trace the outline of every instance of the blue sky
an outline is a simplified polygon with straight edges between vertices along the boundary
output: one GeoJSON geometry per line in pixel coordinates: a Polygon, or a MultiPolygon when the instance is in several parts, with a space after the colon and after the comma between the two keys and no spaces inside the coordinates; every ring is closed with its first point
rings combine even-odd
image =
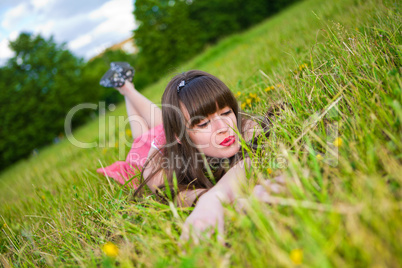
{"type": "Polygon", "coordinates": [[[105,48],[122,41],[132,36],[132,32],[136,26],[132,12],[134,8],[133,0],[0,0],[0,64],[2,64],[9,58],[13,56],[12,52],[8,47],[9,40],[15,40],[18,36],[23,31],[41,35],[47,38],[53,35],[56,42],[60,44],[64,42],[67,44],[67,48],[77,56],[87,59],[102,52],[105,48]]]}

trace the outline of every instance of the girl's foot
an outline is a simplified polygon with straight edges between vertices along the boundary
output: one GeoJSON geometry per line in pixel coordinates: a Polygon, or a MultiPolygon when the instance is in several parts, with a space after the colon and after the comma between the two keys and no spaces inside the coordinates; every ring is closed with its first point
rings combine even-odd
{"type": "Polygon", "coordinates": [[[120,92],[120,94],[121,94],[125,96],[128,91],[136,90],[135,89],[134,84],[131,82],[127,80],[126,80],[124,84],[120,87],[116,87],[114,88],[120,92]]]}
{"type": "Polygon", "coordinates": [[[130,66],[127,62],[111,62],[111,69],[116,70],[125,80],[132,81],[134,74],[134,68],[130,66]]]}
{"type": "Polygon", "coordinates": [[[134,70],[128,63],[124,62],[112,62],[110,65],[111,67],[103,76],[100,81],[100,85],[106,87],[111,87],[118,88],[123,87],[124,84],[126,80],[130,81],[131,83],[134,74],[134,70]]]}

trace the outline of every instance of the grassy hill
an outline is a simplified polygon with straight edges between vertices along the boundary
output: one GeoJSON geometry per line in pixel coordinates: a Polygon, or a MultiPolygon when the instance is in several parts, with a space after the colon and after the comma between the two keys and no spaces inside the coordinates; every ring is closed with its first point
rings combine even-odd
{"type": "Polygon", "coordinates": [[[4,266],[29,267],[34,266],[139,267],[265,267],[288,266],[323,267],[399,267],[401,263],[402,219],[401,215],[402,149],[401,40],[401,7],[399,1],[351,0],[328,1],[310,0],[295,5],[246,32],[226,38],[183,66],[172,67],[170,73],[142,93],[158,104],[165,86],[174,73],[192,69],[201,69],[218,76],[232,89],[247,112],[262,115],[273,103],[286,102],[288,106],[275,121],[270,138],[262,141],[270,147],[251,156],[258,164],[250,176],[250,184],[258,177],[270,178],[283,173],[286,179],[286,190],[278,195],[272,195],[270,204],[261,204],[252,200],[246,214],[239,214],[229,205],[226,211],[225,238],[227,243],[224,247],[214,239],[193,247],[187,244],[179,246],[180,227],[191,209],[181,209],[155,202],[151,195],[135,202],[132,198],[133,191],[96,174],[96,168],[124,159],[130,146],[129,125],[117,123],[126,114],[123,104],[103,115],[73,134],[81,142],[96,142],[97,146],[85,149],[75,146],[67,139],[8,169],[0,175],[0,263],[4,266]],[[116,260],[106,256],[102,249],[109,241],[119,249],[116,260]]]}

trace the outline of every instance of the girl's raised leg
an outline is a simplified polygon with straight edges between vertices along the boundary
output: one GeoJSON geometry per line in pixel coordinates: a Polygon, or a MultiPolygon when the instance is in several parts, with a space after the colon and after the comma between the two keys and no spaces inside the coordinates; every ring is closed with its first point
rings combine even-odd
{"type": "Polygon", "coordinates": [[[125,97],[125,101],[128,118],[130,125],[131,130],[133,139],[134,139],[140,136],[149,130],[149,128],[148,124],[138,111],[135,108],[130,101],[126,95],[125,97]]]}
{"type": "MultiPolygon", "coordinates": [[[[120,93],[124,95],[126,99],[131,103],[131,105],[136,111],[135,113],[140,115],[144,118],[148,125],[148,128],[152,128],[162,123],[162,112],[160,108],[149,100],[135,89],[134,85],[127,80],[123,87],[119,88],[120,93]]],[[[127,100],[126,103],[127,105],[127,100]]]]}

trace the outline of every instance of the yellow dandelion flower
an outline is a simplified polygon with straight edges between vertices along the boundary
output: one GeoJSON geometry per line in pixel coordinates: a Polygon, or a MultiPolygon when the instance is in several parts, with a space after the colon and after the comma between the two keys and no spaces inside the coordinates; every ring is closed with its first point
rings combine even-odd
{"type": "Polygon", "coordinates": [[[239,90],[236,94],[236,98],[237,97],[241,96],[241,92],[239,90]]]}
{"type": "Polygon", "coordinates": [[[338,139],[337,137],[333,143],[335,147],[341,147],[343,142],[341,138],[338,137],[338,139]]]}
{"type": "Polygon", "coordinates": [[[242,103],[241,105],[241,109],[243,109],[244,110],[246,106],[246,103],[242,103]]]}
{"type": "Polygon", "coordinates": [[[3,228],[6,228],[7,226],[7,224],[5,222],[3,225],[3,228]]]}
{"type": "Polygon", "coordinates": [[[268,168],[267,170],[268,174],[272,174],[272,172],[273,172],[271,168],[268,168]]]}
{"type": "Polygon", "coordinates": [[[246,103],[249,104],[251,104],[252,100],[248,98],[247,100],[246,98],[246,103]]]}
{"type": "Polygon", "coordinates": [[[284,86],[282,84],[278,84],[277,83],[276,87],[280,88],[284,86]]]}
{"type": "Polygon", "coordinates": [[[297,265],[298,265],[302,264],[303,258],[303,251],[300,249],[293,249],[290,253],[290,258],[293,263],[297,265]]]}
{"type": "Polygon", "coordinates": [[[272,86],[270,86],[266,88],[265,87],[264,91],[267,92],[271,90],[272,90],[272,86]]]}
{"type": "Polygon", "coordinates": [[[321,154],[317,154],[316,157],[317,161],[321,161],[323,158],[321,154]]]}
{"type": "Polygon", "coordinates": [[[117,246],[111,242],[108,242],[102,246],[102,250],[107,256],[112,257],[117,257],[118,253],[119,255],[119,250],[117,246]]]}
{"type": "Polygon", "coordinates": [[[261,100],[260,97],[257,97],[256,100],[258,102],[261,100]]]}
{"type": "Polygon", "coordinates": [[[44,201],[46,198],[43,194],[41,197],[44,201]]]}
{"type": "Polygon", "coordinates": [[[132,133],[130,129],[126,129],[126,135],[130,137],[132,136],[132,133]]]}
{"type": "Polygon", "coordinates": [[[257,94],[253,93],[249,93],[250,98],[256,98],[257,96],[257,94]]]}
{"type": "Polygon", "coordinates": [[[308,65],[303,63],[303,64],[300,65],[299,68],[300,71],[308,67],[308,65]]]}

